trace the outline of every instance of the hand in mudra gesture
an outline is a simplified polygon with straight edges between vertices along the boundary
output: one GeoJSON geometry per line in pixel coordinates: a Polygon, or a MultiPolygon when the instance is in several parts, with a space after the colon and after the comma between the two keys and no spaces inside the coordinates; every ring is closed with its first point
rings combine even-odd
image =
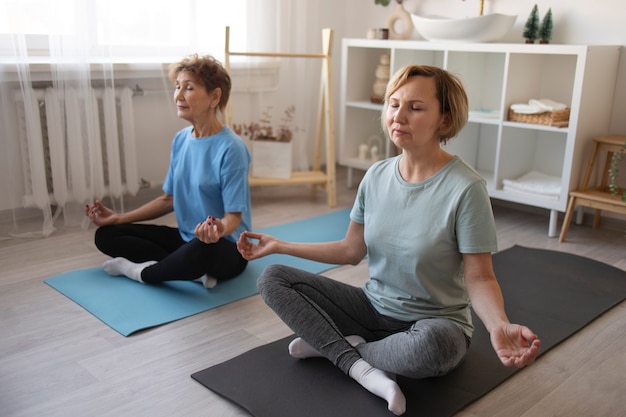
{"type": "Polygon", "coordinates": [[[242,233],[237,243],[237,247],[242,256],[247,260],[253,260],[270,254],[275,253],[276,245],[278,241],[275,237],[266,234],[262,234],[247,231],[242,233]],[[257,240],[259,243],[254,243],[249,239],[257,240]]]}
{"type": "Polygon", "coordinates": [[[207,244],[216,243],[221,237],[225,229],[224,224],[218,219],[212,216],[208,216],[205,221],[197,225],[194,231],[195,236],[201,241],[207,244]]]}
{"type": "Polygon", "coordinates": [[[95,225],[100,226],[104,226],[116,224],[118,219],[118,214],[104,205],[102,203],[100,200],[95,200],[93,204],[85,204],[85,214],[95,225]]]}
{"type": "Polygon", "coordinates": [[[531,364],[534,362],[539,353],[541,343],[537,336],[527,327],[509,323],[504,325],[498,326],[492,329],[490,336],[491,342],[493,347],[501,361],[506,366],[514,366],[518,368],[522,368],[531,364]]]}

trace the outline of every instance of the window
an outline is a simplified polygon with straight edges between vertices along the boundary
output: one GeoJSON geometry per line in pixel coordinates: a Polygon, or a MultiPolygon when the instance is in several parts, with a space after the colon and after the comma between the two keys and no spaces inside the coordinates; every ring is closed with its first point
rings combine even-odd
{"type": "MultiPolygon", "coordinates": [[[[240,50],[246,50],[247,25],[246,20],[247,0],[178,0],[174,2],[170,0],[0,0],[0,36],[0,42],[9,40],[8,34],[23,34],[27,36],[29,50],[45,50],[49,48],[51,36],[65,37],[64,47],[80,46],[87,49],[90,56],[140,57],[178,56],[193,52],[214,55],[219,58],[223,54],[225,25],[231,26],[231,45],[240,50]]],[[[1,45],[8,50],[12,45],[1,45]]]]}

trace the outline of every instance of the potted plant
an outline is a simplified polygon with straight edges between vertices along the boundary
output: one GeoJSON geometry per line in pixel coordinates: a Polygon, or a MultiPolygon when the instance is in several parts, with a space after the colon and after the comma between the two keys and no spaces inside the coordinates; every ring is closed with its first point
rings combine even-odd
{"type": "Polygon", "coordinates": [[[295,106],[291,105],[284,110],[278,126],[274,127],[272,123],[272,107],[268,106],[261,114],[260,120],[246,124],[233,124],[233,130],[241,136],[247,137],[251,142],[252,165],[251,172],[254,177],[275,178],[290,178],[292,170],[292,141],[295,130],[292,126],[294,120],[295,106]]]}
{"type": "Polygon", "coordinates": [[[611,160],[608,171],[608,186],[609,190],[613,196],[617,196],[621,193],[621,200],[626,202],[626,189],[621,190],[617,183],[619,172],[619,168],[618,166],[624,155],[624,152],[626,152],[626,141],[622,146],[619,151],[612,154],[611,160]]]}
{"type": "Polygon", "coordinates": [[[618,197],[621,191],[621,200],[626,202],[626,189],[622,189],[618,186],[617,181],[619,173],[619,168],[618,166],[624,155],[624,152],[626,152],[626,141],[621,147],[619,151],[613,153],[611,159],[608,171],[608,188],[612,195],[618,197]]]}

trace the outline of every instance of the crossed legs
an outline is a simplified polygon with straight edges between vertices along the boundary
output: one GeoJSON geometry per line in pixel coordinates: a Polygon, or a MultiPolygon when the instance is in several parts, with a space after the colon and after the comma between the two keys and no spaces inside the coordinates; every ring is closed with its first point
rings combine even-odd
{"type": "Polygon", "coordinates": [[[446,319],[422,320],[415,323],[402,321],[381,315],[372,307],[361,289],[317,275],[282,265],[274,265],[267,268],[259,278],[258,284],[260,292],[265,301],[298,336],[290,345],[290,355],[300,358],[315,356],[325,357],[369,391],[387,401],[389,410],[398,415],[403,414],[406,407],[406,400],[395,380],[395,374],[419,378],[445,374],[460,363],[467,350],[467,341],[461,329],[446,319]]]}

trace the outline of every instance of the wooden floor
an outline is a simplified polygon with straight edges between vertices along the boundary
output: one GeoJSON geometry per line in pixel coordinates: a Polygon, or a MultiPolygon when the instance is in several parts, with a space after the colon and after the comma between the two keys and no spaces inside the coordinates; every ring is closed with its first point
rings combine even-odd
{"type": "MultiPolygon", "coordinates": [[[[246,412],[208,390],[190,378],[190,374],[287,335],[291,333],[264,304],[258,295],[125,338],[42,282],[46,277],[71,270],[100,265],[106,258],[94,248],[91,230],[59,231],[45,239],[0,241],[0,415],[5,417],[24,416],[149,416],[153,417],[248,416],[246,412]]],[[[511,417],[564,416],[625,416],[624,398],[626,382],[626,303],[622,303],[575,335],[543,356],[538,361],[459,413],[462,417],[495,416],[511,417]]],[[[517,245],[564,251],[586,256],[626,270],[626,241],[623,230],[593,230],[587,226],[572,225],[565,243],[559,244],[558,239],[547,237],[548,213],[531,213],[494,202],[500,250],[517,245]]],[[[253,189],[253,222],[256,229],[352,206],[355,190],[345,188],[345,170],[338,169],[338,206],[334,209],[327,207],[323,189],[313,195],[308,187],[266,187],[253,189]]],[[[326,274],[336,279],[360,285],[367,274],[364,261],[359,266],[338,268],[326,274]]]]}

